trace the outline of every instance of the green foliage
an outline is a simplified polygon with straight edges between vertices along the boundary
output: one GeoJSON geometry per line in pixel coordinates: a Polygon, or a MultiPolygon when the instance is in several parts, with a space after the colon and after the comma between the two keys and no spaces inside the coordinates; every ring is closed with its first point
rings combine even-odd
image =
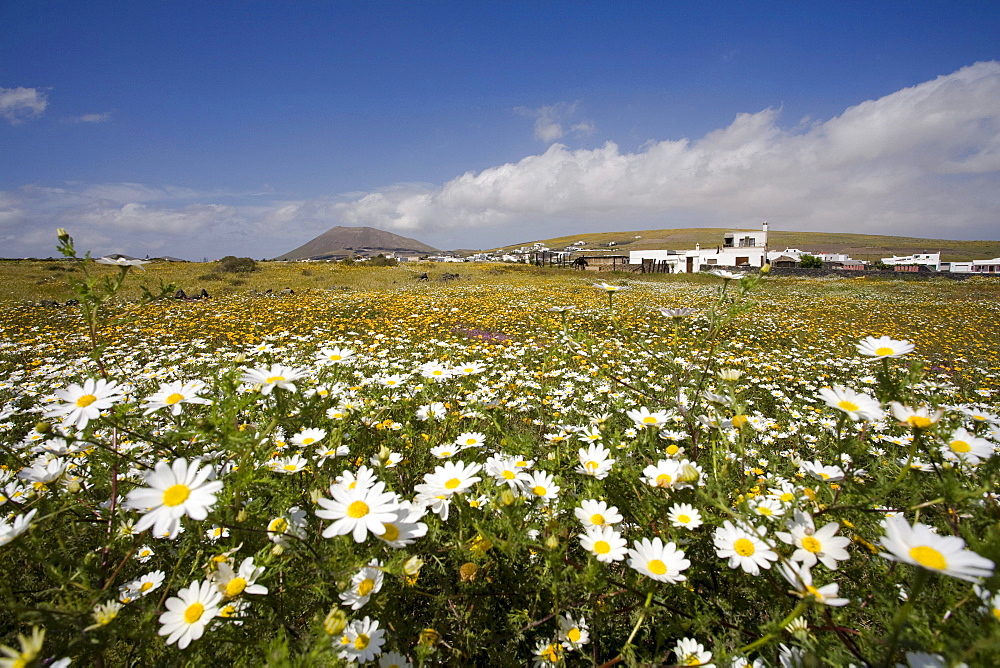
{"type": "Polygon", "coordinates": [[[250,273],[259,271],[259,267],[257,262],[251,258],[244,257],[227,256],[218,261],[216,271],[223,273],[250,273]]]}
{"type": "Polygon", "coordinates": [[[367,262],[368,266],[381,267],[393,267],[398,265],[398,261],[394,258],[388,258],[381,254],[375,256],[370,258],[367,262]]]}
{"type": "Polygon", "coordinates": [[[801,256],[799,265],[801,268],[820,269],[823,267],[823,262],[821,258],[809,254],[805,254],[801,256]]]}

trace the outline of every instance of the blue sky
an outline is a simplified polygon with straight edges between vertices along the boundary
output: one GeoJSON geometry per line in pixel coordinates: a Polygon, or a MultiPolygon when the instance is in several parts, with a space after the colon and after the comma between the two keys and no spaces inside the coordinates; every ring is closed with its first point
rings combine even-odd
{"type": "Polygon", "coordinates": [[[203,258],[231,254],[273,258],[336,225],[368,225],[410,236],[440,248],[484,248],[578,232],[677,227],[756,227],[766,218],[774,229],[857,232],[962,239],[1000,239],[1000,3],[990,2],[419,2],[56,2],[11,0],[0,7],[0,235],[0,257],[52,255],[55,229],[62,226],[93,251],[203,258]]]}

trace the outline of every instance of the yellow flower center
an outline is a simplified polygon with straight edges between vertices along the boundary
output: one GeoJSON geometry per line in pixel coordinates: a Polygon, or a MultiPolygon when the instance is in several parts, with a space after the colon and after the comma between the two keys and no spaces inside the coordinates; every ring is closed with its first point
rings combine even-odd
{"type": "Polygon", "coordinates": [[[310,445],[314,443],[316,439],[315,439],[311,437],[307,437],[302,440],[303,445],[310,445]]]}
{"type": "Polygon", "coordinates": [[[284,518],[277,518],[271,522],[268,528],[269,531],[279,533],[284,533],[288,526],[288,521],[284,518]]]}
{"type": "Polygon", "coordinates": [[[971,448],[967,442],[959,440],[955,440],[950,443],[951,449],[955,452],[962,453],[966,453],[970,452],[971,448]]]}
{"type": "Polygon", "coordinates": [[[465,442],[467,446],[473,446],[477,444],[478,440],[474,438],[470,438],[465,440],[465,442]]]}
{"type": "Polygon", "coordinates": [[[537,496],[544,496],[547,492],[546,488],[542,486],[534,486],[531,492],[537,496]]]}
{"type": "Polygon", "coordinates": [[[342,355],[334,354],[329,356],[330,361],[339,361],[342,359],[342,355]]]}
{"type": "Polygon", "coordinates": [[[382,534],[382,540],[385,540],[391,542],[399,538],[399,529],[397,529],[395,524],[385,524],[385,533],[382,534]]]}
{"type": "Polygon", "coordinates": [[[516,462],[515,461],[515,466],[518,467],[526,467],[528,463],[524,460],[520,460],[516,462]]]}
{"type": "Polygon", "coordinates": [[[173,405],[179,403],[184,400],[184,396],[178,393],[173,393],[166,398],[164,403],[168,405],[173,405]]]}
{"type": "Polygon", "coordinates": [[[656,486],[661,487],[667,487],[671,484],[672,480],[671,476],[667,474],[660,474],[656,479],[656,486]]]}
{"type": "Polygon", "coordinates": [[[358,635],[354,641],[354,646],[356,650],[362,650],[366,649],[370,642],[370,639],[368,635],[362,633],[358,635]]]}
{"type": "Polygon", "coordinates": [[[202,616],[204,611],[203,603],[197,602],[188,607],[185,611],[184,616],[185,623],[193,624],[199,620],[202,616]]]}
{"type": "Polygon", "coordinates": [[[671,456],[675,454],[679,451],[680,448],[676,444],[672,444],[666,448],[666,453],[671,456]]]}
{"type": "Polygon", "coordinates": [[[601,540],[594,542],[593,551],[598,554],[606,554],[610,552],[610,545],[608,542],[601,540]]]}
{"type": "Polygon", "coordinates": [[[603,515],[599,513],[594,513],[590,519],[592,524],[599,526],[603,526],[606,522],[606,521],[603,515]]]}
{"type": "Polygon", "coordinates": [[[887,346],[883,346],[880,348],[875,348],[875,355],[893,355],[897,352],[891,348],[887,346]]]}
{"type": "Polygon", "coordinates": [[[145,592],[152,588],[153,584],[152,582],[143,582],[140,587],[140,591],[145,592]]]}
{"type": "Polygon", "coordinates": [[[647,416],[642,419],[642,423],[647,425],[656,424],[658,420],[655,417],[651,416],[647,416]]]}
{"type": "Polygon", "coordinates": [[[462,482],[457,478],[453,478],[449,480],[444,485],[446,489],[456,489],[462,482]]]}
{"type": "Polygon", "coordinates": [[[579,641],[581,637],[581,633],[579,629],[574,627],[568,631],[567,635],[567,639],[571,642],[575,643],[579,641]]]}
{"type": "Polygon", "coordinates": [[[947,568],[947,562],[943,554],[932,547],[926,546],[918,546],[910,549],[909,554],[918,564],[928,569],[943,570],[947,568]]]}
{"type": "Polygon", "coordinates": [[[662,575],[666,573],[667,569],[665,564],[661,560],[653,559],[648,562],[647,566],[649,571],[654,574],[658,575],[662,575]]]}
{"type": "Polygon", "coordinates": [[[804,536],[801,541],[802,548],[812,553],[817,553],[821,551],[822,547],[821,542],[812,536],[804,536]]]}
{"type": "Polygon", "coordinates": [[[297,467],[293,464],[285,464],[283,467],[284,470],[289,471],[295,471],[297,467]]]}
{"type": "Polygon", "coordinates": [[[97,399],[96,395],[91,394],[87,394],[80,397],[76,400],[76,405],[79,407],[86,407],[94,403],[97,399]]]}
{"type": "Polygon", "coordinates": [[[585,464],[585,468],[592,471],[597,469],[599,466],[598,462],[592,460],[590,461],[589,461],[585,464]]]}
{"type": "Polygon", "coordinates": [[[166,489],[163,495],[163,504],[172,507],[182,504],[190,495],[190,490],[187,486],[180,484],[176,484],[166,489]]]}
{"type": "Polygon", "coordinates": [[[232,604],[229,604],[220,609],[219,616],[225,618],[229,618],[234,616],[236,612],[236,606],[232,604]]]}
{"type": "Polygon", "coordinates": [[[502,472],[502,477],[508,480],[516,479],[516,475],[511,471],[506,471],[506,470],[502,472]]]}
{"type": "Polygon", "coordinates": [[[769,507],[765,506],[760,506],[756,509],[760,515],[766,516],[770,516],[774,513],[769,507]]]}
{"type": "Polygon", "coordinates": [[[740,428],[746,424],[748,420],[746,416],[742,415],[735,415],[732,419],[732,423],[734,427],[740,428]]]}
{"type": "Polygon", "coordinates": [[[225,595],[229,598],[234,598],[242,593],[245,589],[247,585],[247,581],[243,578],[239,577],[234,577],[226,586],[225,595]]]}
{"type": "Polygon", "coordinates": [[[789,492],[785,492],[779,497],[782,502],[789,503],[794,500],[794,495],[789,492]]]}
{"type": "Polygon", "coordinates": [[[369,513],[369,506],[362,501],[356,500],[347,507],[347,514],[349,517],[357,519],[363,517],[369,513]]]}
{"type": "Polygon", "coordinates": [[[755,548],[753,542],[745,538],[741,538],[734,542],[734,551],[741,556],[752,556],[755,552],[755,548]]]}
{"type": "Polygon", "coordinates": [[[273,376],[268,378],[267,378],[265,382],[269,384],[284,381],[287,379],[283,376],[273,376]]]}
{"type": "Polygon", "coordinates": [[[691,518],[687,515],[686,514],[682,514],[677,516],[677,521],[682,524],[686,524],[690,522],[691,518]]]}
{"type": "Polygon", "coordinates": [[[859,409],[859,405],[847,400],[843,400],[838,403],[838,407],[843,410],[847,412],[853,412],[859,409]]]}
{"type": "Polygon", "coordinates": [[[375,584],[374,580],[370,578],[365,578],[358,584],[357,592],[359,596],[367,596],[373,591],[375,584]]]}

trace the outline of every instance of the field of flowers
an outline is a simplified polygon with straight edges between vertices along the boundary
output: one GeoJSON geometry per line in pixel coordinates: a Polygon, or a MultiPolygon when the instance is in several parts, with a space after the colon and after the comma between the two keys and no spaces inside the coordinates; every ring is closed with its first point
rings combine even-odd
{"type": "Polygon", "coordinates": [[[0,665],[511,665],[993,665],[1000,654],[1000,506],[996,495],[1000,433],[1000,287],[993,281],[899,283],[719,275],[693,281],[629,276],[596,285],[589,275],[498,271],[460,283],[385,281],[376,289],[314,289],[280,297],[234,291],[205,301],[103,299],[141,276],[125,265],[114,280],[82,290],[79,306],[8,305],[0,326],[0,665]]]}

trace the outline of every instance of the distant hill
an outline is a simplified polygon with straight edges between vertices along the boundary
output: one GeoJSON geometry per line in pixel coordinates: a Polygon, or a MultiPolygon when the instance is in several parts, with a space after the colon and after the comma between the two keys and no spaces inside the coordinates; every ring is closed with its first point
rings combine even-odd
{"type": "MultiPolygon", "coordinates": [[[[792,248],[815,252],[848,253],[855,259],[868,260],[926,252],[941,252],[943,261],[962,261],[1000,257],[1000,240],[962,241],[879,235],[815,232],[803,232],[776,230],[772,227],[768,235],[768,247],[773,250],[792,248]]],[[[677,250],[692,249],[697,243],[706,248],[713,248],[722,244],[724,234],[738,228],[681,228],[580,234],[514,244],[502,248],[511,249],[539,242],[553,249],[563,248],[575,242],[586,241],[582,252],[599,249],[626,255],[632,250],[665,249],[677,250]]]]}
{"type": "Polygon", "coordinates": [[[352,227],[336,226],[297,248],[274,259],[277,260],[292,260],[333,256],[374,255],[390,251],[398,252],[435,253],[437,249],[412,239],[370,227],[352,227]]]}

